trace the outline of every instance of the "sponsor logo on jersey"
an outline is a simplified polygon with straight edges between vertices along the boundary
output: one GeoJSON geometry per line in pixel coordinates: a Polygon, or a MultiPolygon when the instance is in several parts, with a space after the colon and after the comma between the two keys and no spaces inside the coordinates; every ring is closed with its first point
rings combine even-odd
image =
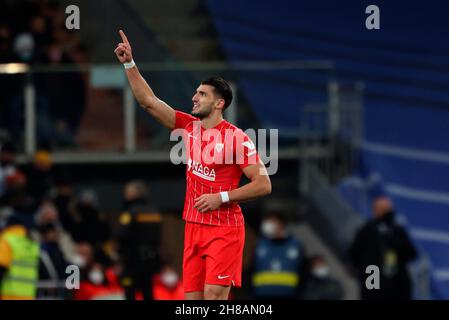
{"type": "Polygon", "coordinates": [[[190,171],[195,175],[209,181],[215,181],[216,176],[215,171],[215,170],[208,167],[190,159],[188,161],[188,171],[190,171]]]}

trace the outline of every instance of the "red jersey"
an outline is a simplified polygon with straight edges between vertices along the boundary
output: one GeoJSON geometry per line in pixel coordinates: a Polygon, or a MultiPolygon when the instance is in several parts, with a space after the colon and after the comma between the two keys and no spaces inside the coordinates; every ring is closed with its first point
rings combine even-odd
{"type": "Polygon", "coordinates": [[[176,111],[176,118],[175,129],[184,129],[181,133],[186,149],[187,162],[186,175],[186,192],[183,215],[184,220],[196,223],[219,226],[239,226],[244,225],[244,220],[240,206],[236,203],[224,203],[216,210],[202,213],[194,208],[195,199],[204,194],[219,193],[223,191],[230,191],[238,188],[243,169],[249,165],[258,163],[259,159],[255,146],[248,136],[240,129],[224,120],[213,128],[207,129],[203,128],[199,119],[183,112],[176,111]]]}

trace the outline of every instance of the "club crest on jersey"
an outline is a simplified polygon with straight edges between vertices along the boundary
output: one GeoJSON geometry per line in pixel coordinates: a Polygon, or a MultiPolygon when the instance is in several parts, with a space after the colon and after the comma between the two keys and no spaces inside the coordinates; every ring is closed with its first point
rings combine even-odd
{"type": "Polygon", "coordinates": [[[223,150],[224,146],[224,144],[222,143],[216,143],[215,148],[215,149],[217,152],[221,152],[223,150]]]}
{"type": "Polygon", "coordinates": [[[192,172],[195,175],[209,181],[215,181],[216,176],[215,171],[214,169],[209,169],[209,167],[205,166],[202,165],[202,164],[192,160],[193,159],[189,159],[188,162],[188,166],[187,170],[192,172]]]}

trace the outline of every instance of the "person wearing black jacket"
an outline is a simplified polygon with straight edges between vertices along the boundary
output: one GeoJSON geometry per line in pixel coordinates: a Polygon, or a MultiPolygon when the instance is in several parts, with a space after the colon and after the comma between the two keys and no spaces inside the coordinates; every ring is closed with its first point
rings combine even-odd
{"type": "Polygon", "coordinates": [[[406,265],[417,257],[417,251],[409,237],[406,230],[395,222],[395,213],[392,202],[389,198],[383,196],[375,199],[373,205],[374,219],[370,221],[358,231],[350,249],[350,258],[358,272],[360,282],[361,294],[361,298],[365,300],[380,299],[391,299],[410,300],[412,297],[412,286],[410,277],[406,265]],[[370,274],[366,274],[366,268],[371,265],[379,266],[380,274],[379,283],[380,289],[368,289],[365,282],[370,274]]]}
{"type": "Polygon", "coordinates": [[[75,242],[79,243],[82,242],[89,242],[96,250],[103,246],[110,238],[110,227],[105,216],[100,211],[98,203],[97,193],[92,189],[85,189],[81,194],[74,208],[75,224],[74,231],[72,235],[75,242]]]}
{"type": "Polygon", "coordinates": [[[153,275],[159,272],[161,256],[160,252],[162,225],[162,216],[156,208],[148,201],[147,194],[147,189],[145,185],[142,181],[132,181],[125,186],[124,193],[124,209],[122,213],[119,217],[119,229],[117,238],[118,246],[118,251],[123,268],[121,279],[121,283],[125,290],[125,295],[127,300],[135,300],[137,291],[140,291],[144,300],[153,300],[152,287],[152,281],[153,275]]]}

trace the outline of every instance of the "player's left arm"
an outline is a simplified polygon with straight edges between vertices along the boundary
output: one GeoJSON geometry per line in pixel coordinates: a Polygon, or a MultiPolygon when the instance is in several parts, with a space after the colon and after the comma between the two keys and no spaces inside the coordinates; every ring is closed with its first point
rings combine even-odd
{"type": "MultiPolygon", "coordinates": [[[[229,200],[231,202],[241,202],[250,200],[267,195],[271,193],[271,181],[264,165],[260,159],[258,163],[247,166],[242,169],[244,174],[250,181],[250,182],[238,188],[228,192],[229,200]]],[[[194,207],[201,212],[205,212],[218,209],[222,203],[221,195],[218,193],[214,194],[205,194],[195,199],[195,203],[194,207]]]]}
{"type": "Polygon", "coordinates": [[[264,165],[260,159],[256,164],[249,165],[242,169],[243,172],[250,182],[238,188],[228,192],[230,202],[242,202],[255,199],[259,197],[265,196],[271,194],[271,181],[264,165]]]}

